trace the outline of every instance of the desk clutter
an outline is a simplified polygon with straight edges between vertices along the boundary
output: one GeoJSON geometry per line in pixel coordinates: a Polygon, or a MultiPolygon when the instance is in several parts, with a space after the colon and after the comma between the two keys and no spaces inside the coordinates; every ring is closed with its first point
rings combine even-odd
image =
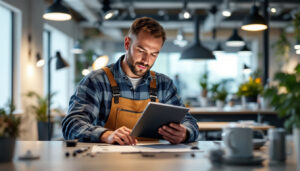
{"type": "Polygon", "coordinates": [[[109,153],[130,154],[140,154],[144,157],[155,156],[155,154],[164,153],[171,153],[176,155],[182,153],[191,153],[192,158],[196,155],[193,153],[205,152],[196,146],[192,146],[183,144],[179,144],[175,145],[169,144],[164,143],[164,144],[157,143],[151,144],[139,144],[134,146],[128,145],[114,145],[104,144],[100,144],[94,145],[91,147],[89,147],[73,148],[72,151],[69,150],[65,152],[65,157],[70,157],[71,155],[75,157],[80,154],[84,156],[94,157],[98,155],[100,155],[104,153],[109,153]]]}
{"type": "MultiPolygon", "coordinates": [[[[284,154],[283,151],[278,151],[278,134],[280,138],[282,134],[279,130],[280,133],[274,133],[274,139],[269,138],[268,142],[259,149],[250,148],[249,155],[236,156],[239,153],[228,153],[229,144],[224,141],[200,141],[188,144],[171,145],[166,142],[150,142],[143,144],[145,142],[141,142],[136,146],[122,146],[99,143],[87,143],[77,142],[76,147],[67,147],[66,143],[61,141],[18,141],[14,159],[12,164],[0,163],[0,170],[11,170],[18,168],[17,170],[43,170],[48,171],[54,170],[64,170],[68,167],[68,170],[93,170],[96,168],[104,168],[104,170],[139,170],[142,165],[144,171],[159,170],[157,171],[170,170],[178,171],[187,170],[214,170],[216,166],[224,170],[278,170],[296,170],[297,164],[294,156],[287,155],[284,161],[278,158],[279,154],[284,154]],[[271,156],[271,141],[274,141],[274,150],[271,156]],[[276,165],[272,165],[273,162],[280,163],[276,165]],[[9,167],[15,167],[10,169],[9,167]]],[[[237,150],[241,149],[236,146],[241,146],[235,138],[229,137],[235,133],[234,130],[228,138],[231,146],[237,150]]],[[[292,146],[290,137],[287,137],[287,148],[292,146]]],[[[241,140],[244,137],[238,136],[241,140]]]]}

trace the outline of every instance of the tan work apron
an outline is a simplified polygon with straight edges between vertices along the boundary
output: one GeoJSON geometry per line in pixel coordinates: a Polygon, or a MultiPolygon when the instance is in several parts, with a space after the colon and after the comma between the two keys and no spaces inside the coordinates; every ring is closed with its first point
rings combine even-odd
{"type": "Polygon", "coordinates": [[[110,113],[107,121],[104,127],[109,129],[111,130],[115,130],[123,126],[125,126],[130,129],[133,129],[134,126],[140,117],[147,104],[151,101],[156,102],[158,102],[156,85],[155,72],[151,71],[150,71],[152,79],[151,80],[149,90],[150,97],[149,99],[141,100],[135,100],[129,99],[122,97],[120,97],[120,91],[118,86],[111,71],[108,67],[103,68],[103,69],[108,77],[112,90],[113,95],[112,100],[110,113]]]}

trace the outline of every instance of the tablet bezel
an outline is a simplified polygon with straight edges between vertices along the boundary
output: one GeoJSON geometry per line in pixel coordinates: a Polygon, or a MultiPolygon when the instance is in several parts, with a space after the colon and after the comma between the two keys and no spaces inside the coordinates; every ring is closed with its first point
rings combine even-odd
{"type": "Polygon", "coordinates": [[[184,116],[188,113],[189,109],[185,107],[153,102],[149,102],[146,107],[141,116],[137,122],[132,130],[131,135],[131,136],[149,138],[162,139],[161,135],[159,133],[158,135],[158,130],[161,126],[166,125],[173,122],[174,123],[181,123],[184,118],[184,116]]]}

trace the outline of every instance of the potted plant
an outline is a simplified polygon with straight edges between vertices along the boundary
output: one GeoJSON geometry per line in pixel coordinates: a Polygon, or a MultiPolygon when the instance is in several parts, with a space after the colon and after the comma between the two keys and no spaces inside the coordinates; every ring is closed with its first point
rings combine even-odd
{"type": "Polygon", "coordinates": [[[213,93],[212,97],[216,102],[216,106],[219,108],[223,108],[225,104],[226,99],[228,94],[228,92],[224,86],[224,84],[227,82],[225,81],[218,83],[212,85],[211,92],[213,93]]]}
{"type": "Polygon", "coordinates": [[[237,96],[241,97],[245,97],[247,103],[248,102],[257,102],[258,95],[262,93],[263,91],[263,87],[261,83],[261,79],[259,77],[254,79],[251,77],[250,76],[249,81],[242,83],[239,87],[237,94],[237,96]]]}
{"type": "MultiPolygon", "coordinates": [[[[37,93],[33,91],[29,91],[26,95],[28,97],[37,99],[35,104],[30,106],[31,111],[34,113],[38,122],[37,121],[38,131],[38,139],[41,140],[48,140],[48,119],[47,114],[48,100],[48,96],[44,97],[41,96],[37,93]]],[[[51,119],[50,122],[50,140],[53,132],[53,123],[54,123],[51,119]]],[[[51,98],[53,97],[55,93],[51,93],[51,98]]]]}
{"type": "Polygon", "coordinates": [[[300,11],[298,11],[294,16],[293,22],[294,32],[295,33],[294,36],[295,34],[296,43],[299,43],[300,41],[300,11]]]}
{"type": "Polygon", "coordinates": [[[274,107],[274,108],[278,113],[280,117],[284,117],[285,119],[284,125],[287,131],[293,130],[294,138],[294,144],[295,144],[298,161],[299,164],[300,160],[300,104],[299,106],[300,98],[300,63],[295,68],[294,73],[290,73],[278,72],[275,74],[274,79],[278,84],[268,88],[265,90],[264,95],[266,98],[270,100],[270,105],[274,107]]]}
{"type": "Polygon", "coordinates": [[[15,116],[13,113],[15,109],[15,107],[11,104],[9,104],[7,108],[9,109],[1,108],[0,109],[0,157],[0,162],[9,162],[12,160],[14,152],[16,137],[18,136],[19,132],[19,128],[21,121],[20,117],[15,116]]]}
{"type": "Polygon", "coordinates": [[[208,72],[205,72],[200,79],[200,80],[199,84],[200,82],[200,87],[202,88],[201,95],[203,97],[207,97],[208,89],[208,72]]]}
{"type": "Polygon", "coordinates": [[[227,91],[224,87],[222,88],[216,92],[214,97],[212,97],[216,100],[216,104],[218,108],[223,108],[225,104],[225,103],[228,93],[227,91]]]}
{"type": "Polygon", "coordinates": [[[278,40],[272,44],[272,49],[274,50],[275,54],[275,60],[278,65],[278,68],[280,68],[288,61],[290,53],[291,45],[287,37],[287,33],[283,30],[282,29],[278,40]]]}
{"type": "Polygon", "coordinates": [[[201,91],[200,102],[201,106],[205,106],[203,107],[207,106],[208,101],[207,97],[208,89],[208,72],[206,72],[201,76],[200,80],[199,85],[200,83],[201,91]]]}

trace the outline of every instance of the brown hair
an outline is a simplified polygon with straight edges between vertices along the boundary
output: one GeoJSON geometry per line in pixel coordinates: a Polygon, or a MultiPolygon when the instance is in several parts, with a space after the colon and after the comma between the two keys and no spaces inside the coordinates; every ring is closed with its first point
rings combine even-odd
{"type": "Polygon", "coordinates": [[[163,40],[164,43],[166,39],[166,34],[164,29],[155,19],[148,17],[143,17],[135,19],[129,30],[128,35],[133,35],[137,36],[141,31],[145,31],[149,33],[154,37],[156,38],[160,38],[160,36],[163,40]]]}

